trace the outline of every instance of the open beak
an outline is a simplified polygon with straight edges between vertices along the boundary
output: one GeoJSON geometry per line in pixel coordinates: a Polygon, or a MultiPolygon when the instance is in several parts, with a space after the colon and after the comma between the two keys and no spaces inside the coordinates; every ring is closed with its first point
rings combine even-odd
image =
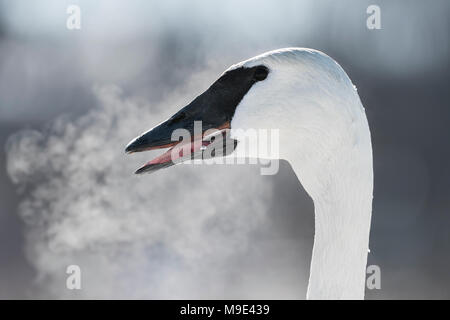
{"type": "Polygon", "coordinates": [[[188,159],[203,159],[228,155],[236,149],[237,141],[230,138],[229,131],[232,119],[239,103],[254,84],[265,79],[269,71],[268,67],[262,66],[247,67],[240,67],[225,73],[204,92],[170,118],[131,141],[127,146],[125,152],[130,153],[165,148],[170,148],[165,153],[147,163],[136,171],[136,173],[153,172],[173,165],[188,159]],[[172,141],[172,135],[176,129],[186,129],[191,137],[185,141],[172,141]],[[195,123],[201,120],[201,130],[197,130],[195,123]],[[211,129],[216,129],[213,134],[211,129]],[[208,135],[204,136],[207,130],[208,135]]]}
{"type": "Polygon", "coordinates": [[[125,151],[129,153],[153,150],[157,149],[168,148],[164,153],[148,162],[135,171],[136,174],[147,173],[151,173],[161,169],[169,167],[187,160],[200,159],[205,159],[221,155],[225,155],[231,153],[235,149],[237,142],[229,137],[229,123],[224,124],[218,128],[216,134],[205,136],[203,131],[201,135],[196,136],[191,132],[191,139],[187,141],[166,141],[171,138],[172,133],[168,128],[166,121],[136,138],[128,144],[125,151]],[[220,140],[216,138],[220,136],[220,140]]]}
{"type": "Polygon", "coordinates": [[[203,159],[228,154],[235,149],[237,142],[229,138],[230,122],[226,115],[215,112],[209,106],[210,99],[205,94],[209,92],[207,91],[198,97],[187,106],[182,109],[167,120],[132,140],[126,147],[125,152],[132,153],[165,148],[169,148],[167,151],[144,165],[135,172],[137,174],[154,172],[160,169],[165,168],[184,161],[194,159],[203,159]],[[191,138],[187,141],[172,141],[172,133],[178,129],[184,129],[188,131],[191,138]],[[194,130],[194,123],[201,120],[201,130],[194,130]],[[216,134],[205,136],[205,132],[212,129],[217,129],[216,134]],[[214,144],[215,140],[220,141],[220,145],[214,144]],[[222,139],[217,139],[219,133],[222,139]],[[209,148],[214,148],[213,153],[209,148]]]}

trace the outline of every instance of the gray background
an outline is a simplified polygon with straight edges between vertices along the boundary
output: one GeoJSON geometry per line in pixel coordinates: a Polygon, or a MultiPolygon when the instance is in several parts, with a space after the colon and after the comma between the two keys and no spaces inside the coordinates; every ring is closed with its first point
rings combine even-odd
{"type": "Polygon", "coordinates": [[[371,126],[374,154],[375,185],[369,263],[381,266],[382,290],[366,290],[367,299],[450,298],[450,228],[449,76],[449,1],[195,1],[10,1],[0,1],[0,146],[0,298],[305,298],[314,229],[312,201],[301,187],[288,163],[282,162],[278,175],[261,177],[257,166],[180,166],[139,178],[131,173],[153,154],[125,156],[122,149],[131,138],[161,121],[203,91],[229,65],[268,50],[292,46],[311,47],[325,52],[341,64],[357,87],[371,126]],[[82,269],[82,291],[65,290],[65,267],[77,263],[82,269]],[[67,4],[80,4],[82,14],[81,31],[66,30],[67,4]],[[370,31],[365,27],[367,5],[380,5],[382,29],[370,31]]]}

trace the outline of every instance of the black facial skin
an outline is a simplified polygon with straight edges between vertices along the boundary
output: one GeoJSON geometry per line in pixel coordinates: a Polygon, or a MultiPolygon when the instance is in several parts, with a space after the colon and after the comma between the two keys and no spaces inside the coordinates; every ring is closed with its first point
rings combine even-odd
{"type": "Polygon", "coordinates": [[[253,85],[257,82],[266,79],[269,73],[269,69],[266,66],[261,65],[249,68],[241,67],[227,72],[216,81],[203,93],[197,97],[189,104],[176,113],[171,118],[143,134],[134,140],[127,146],[125,151],[129,153],[142,151],[170,146],[175,143],[171,140],[171,135],[174,130],[183,128],[189,130],[192,137],[194,133],[194,121],[202,121],[202,126],[203,132],[212,128],[220,129],[228,126],[234,115],[237,106],[253,85]]]}

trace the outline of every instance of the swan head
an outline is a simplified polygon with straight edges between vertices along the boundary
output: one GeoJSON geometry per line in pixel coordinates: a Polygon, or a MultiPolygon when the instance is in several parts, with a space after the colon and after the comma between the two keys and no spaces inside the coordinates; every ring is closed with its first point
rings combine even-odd
{"type": "MultiPolygon", "coordinates": [[[[279,150],[278,154],[268,153],[260,154],[256,147],[256,157],[285,159],[295,163],[305,188],[313,190],[320,181],[320,175],[327,176],[327,167],[337,152],[345,152],[359,143],[361,133],[367,125],[364,111],[355,88],[342,68],[331,58],[319,51],[301,48],[288,48],[268,52],[231,66],[203,93],[167,120],[132,140],[125,149],[129,153],[171,147],[167,152],[140,168],[136,173],[151,172],[174,164],[172,149],[181,142],[173,141],[172,133],[178,129],[186,129],[191,135],[192,139],[185,150],[185,156],[204,151],[211,141],[204,141],[205,133],[212,129],[225,130],[231,129],[223,146],[232,146],[231,150],[245,157],[247,148],[241,148],[247,130],[279,130],[279,150]],[[201,121],[201,132],[194,132],[194,121],[201,121]]],[[[229,147],[223,154],[229,152],[229,147]]]]}

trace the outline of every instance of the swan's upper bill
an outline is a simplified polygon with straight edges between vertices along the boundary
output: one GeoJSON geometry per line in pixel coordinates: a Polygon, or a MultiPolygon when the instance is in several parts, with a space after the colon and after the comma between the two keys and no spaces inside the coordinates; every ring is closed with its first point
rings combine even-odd
{"type": "MultiPolygon", "coordinates": [[[[178,143],[171,140],[172,132],[177,129],[187,129],[194,138],[189,142],[187,152],[193,155],[208,147],[209,143],[202,138],[207,129],[232,129],[227,139],[235,149],[242,148],[243,134],[248,129],[279,129],[279,158],[288,160],[303,186],[314,201],[316,228],[308,291],[308,298],[363,298],[371,213],[373,182],[372,155],[370,132],[364,109],[354,86],[345,72],[334,60],[319,51],[301,48],[288,48],[268,52],[231,66],[204,92],[170,118],[130,142],[126,149],[127,153],[162,148],[173,147],[178,143]],[[196,120],[202,121],[202,132],[196,133],[193,126],[196,120]]],[[[170,150],[140,168],[137,173],[154,171],[174,164],[170,150]]],[[[239,150],[241,155],[245,155],[245,150],[239,150]]],[[[257,154],[259,158],[267,155],[257,154]]]]}

